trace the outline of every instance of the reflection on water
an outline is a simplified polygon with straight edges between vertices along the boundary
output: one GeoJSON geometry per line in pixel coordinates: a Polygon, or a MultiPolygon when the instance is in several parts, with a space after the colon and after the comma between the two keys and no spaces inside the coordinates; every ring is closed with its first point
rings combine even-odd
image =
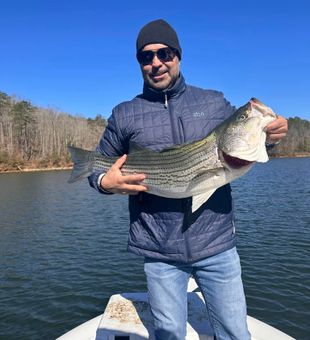
{"type": "MultiPolygon", "coordinates": [[[[70,185],[66,183],[69,176],[69,171],[13,174],[0,174],[0,286],[0,339],[52,339],[84,321],[102,313],[110,295],[121,292],[146,290],[142,258],[129,254],[126,250],[128,227],[127,201],[125,197],[100,195],[90,188],[86,181],[70,185]]],[[[299,339],[307,339],[309,332],[309,276],[310,214],[309,209],[310,185],[309,178],[310,158],[298,159],[277,159],[255,167],[251,172],[233,183],[236,212],[236,227],[239,238],[238,247],[243,267],[243,275],[248,305],[248,314],[260,319],[299,339]]]]}

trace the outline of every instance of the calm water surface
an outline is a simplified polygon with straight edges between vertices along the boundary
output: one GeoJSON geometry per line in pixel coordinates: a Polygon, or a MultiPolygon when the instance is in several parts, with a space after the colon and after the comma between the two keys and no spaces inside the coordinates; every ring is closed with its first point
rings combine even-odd
{"type": "MultiPolygon", "coordinates": [[[[142,258],[127,253],[126,246],[128,227],[127,201],[125,197],[99,195],[84,182],[71,185],[66,183],[70,173],[68,171],[0,175],[0,339],[53,339],[81,323],[102,313],[111,294],[122,292],[146,290],[142,258]]],[[[238,247],[243,267],[243,276],[248,305],[248,314],[268,323],[298,339],[310,339],[310,265],[309,261],[310,241],[310,158],[297,159],[275,159],[263,165],[258,165],[245,176],[233,183],[233,189],[236,211],[236,226],[238,237],[238,247]]]]}

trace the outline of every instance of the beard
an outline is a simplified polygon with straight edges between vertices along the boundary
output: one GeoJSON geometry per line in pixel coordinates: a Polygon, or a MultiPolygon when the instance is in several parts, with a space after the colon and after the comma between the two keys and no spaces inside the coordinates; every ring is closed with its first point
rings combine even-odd
{"type": "Polygon", "coordinates": [[[144,72],[142,71],[144,82],[147,86],[160,91],[165,90],[172,87],[175,83],[177,79],[179,76],[179,70],[167,69],[163,69],[165,70],[153,70],[149,72],[144,72]]]}

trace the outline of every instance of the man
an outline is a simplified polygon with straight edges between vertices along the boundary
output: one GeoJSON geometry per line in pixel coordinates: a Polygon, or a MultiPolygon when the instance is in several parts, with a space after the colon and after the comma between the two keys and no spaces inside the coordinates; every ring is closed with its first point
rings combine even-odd
{"type": "MultiPolygon", "coordinates": [[[[246,323],[246,306],[241,277],[240,261],[235,247],[236,243],[234,229],[231,191],[229,183],[218,189],[206,203],[195,212],[191,213],[191,198],[179,199],[170,199],[148,194],[144,184],[145,174],[122,175],[121,169],[129,152],[130,141],[157,151],[176,144],[192,142],[204,137],[219,124],[231,115],[235,110],[220,92],[202,89],[187,85],[180,71],[180,63],[182,52],[176,32],[168,23],[162,20],[155,20],[144,26],[139,33],[136,43],[137,59],[140,65],[144,82],[143,93],[130,101],[121,103],[114,108],[103,136],[97,148],[99,152],[109,156],[120,156],[115,163],[106,174],[95,173],[89,177],[90,184],[101,193],[129,194],[130,226],[128,246],[129,251],[144,256],[151,311],[154,318],[155,338],[165,340],[183,340],[186,334],[187,306],[187,286],[189,278],[192,274],[200,288],[205,300],[208,313],[217,339],[232,339],[245,340],[250,338],[246,323]]],[[[268,143],[275,143],[285,136],[287,129],[287,122],[282,116],[273,122],[267,127],[268,143]]]]}

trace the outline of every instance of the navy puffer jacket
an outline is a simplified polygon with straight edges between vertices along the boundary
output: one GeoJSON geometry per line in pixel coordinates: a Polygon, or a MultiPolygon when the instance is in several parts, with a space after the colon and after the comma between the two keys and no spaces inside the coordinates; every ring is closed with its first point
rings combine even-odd
{"type": "MultiPolygon", "coordinates": [[[[133,253],[156,259],[189,263],[222,252],[235,246],[235,238],[233,220],[231,190],[229,185],[225,185],[217,190],[206,203],[195,212],[191,212],[191,198],[179,199],[168,199],[146,193],[129,196],[130,226],[128,248],[133,253]]],[[[180,76],[173,88],[163,92],[159,92],[144,86],[143,93],[130,101],[122,103],[114,108],[107,127],[96,150],[108,156],[122,155],[129,152],[129,141],[134,142],[141,146],[158,150],[177,144],[192,142],[203,138],[218,125],[232,114],[235,109],[224,98],[222,93],[186,85],[184,78],[180,76]]],[[[99,173],[95,173],[89,177],[90,185],[102,192],[98,186],[99,173]]]]}

